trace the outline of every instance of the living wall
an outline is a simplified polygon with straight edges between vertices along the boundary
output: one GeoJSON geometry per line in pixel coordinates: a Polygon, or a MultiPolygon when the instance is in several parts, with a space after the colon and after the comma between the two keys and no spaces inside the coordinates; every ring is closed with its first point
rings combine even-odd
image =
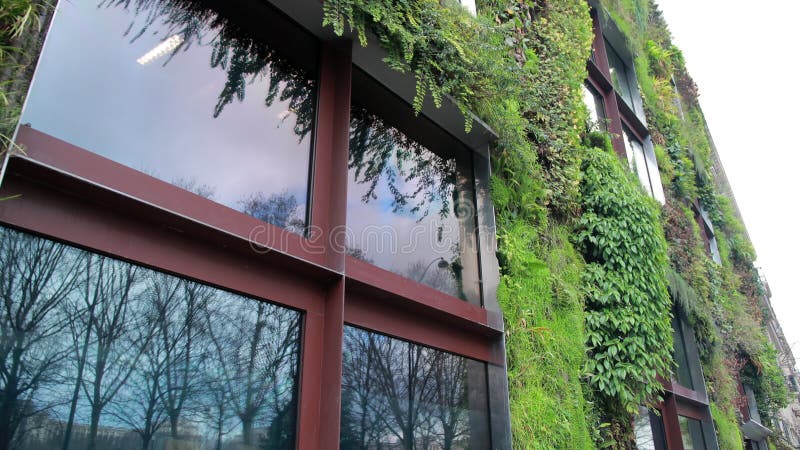
{"type": "Polygon", "coordinates": [[[762,302],[764,289],[753,263],[756,255],[730,198],[720,195],[720,189],[727,190],[723,180],[715,179],[712,173],[713,151],[704,117],[699,105],[697,87],[687,72],[682,54],[672,43],[668,28],[656,4],[651,0],[607,0],[604,5],[627,35],[632,52],[637,55],[636,67],[650,129],[656,148],[662,180],[667,196],[663,224],[669,246],[669,261],[672,277],[685,286],[679,306],[688,317],[697,337],[721,448],[739,449],[743,446],[737,428],[736,406],[745,400],[736,392],[737,379],[754,387],[762,418],[769,427],[770,417],[787,402],[787,393],[777,363],[774,350],[765,335],[762,302]],[[695,216],[700,208],[707,213],[713,225],[721,259],[719,264],[710,259],[695,216]]]}
{"type": "MultiPolygon", "coordinates": [[[[735,380],[741,373],[750,378],[765,414],[782,404],[786,396],[760,322],[760,284],[753,268],[754,252],[729,200],[719,195],[711,171],[711,148],[694,84],[656,6],[646,0],[608,0],[604,4],[629,39],[643,96],[668,200],[663,208],[649,198],[611,150],[608,136],[586,133],[586,111],[580,96],[593,35],[586,0],[479,0],[477,17],[473,17],[451,0],[324,0],[324,23],[340,34],[351,31],[362,45],[379,45],[387,51],[386,64],[417,79],[417,94],[412,105],[418,113],[427,100],[438,106],[449,98],[464,112],[466,129],[472,126],[472,112],[492,127],[499,136],[492,150],[492,193],[495,204],[501,281],[498,295],[505,317],[514,448],[550,449],[631,448],[631,416],[639,404],[655,404],[660,395],[656,374],[667,375],[672,368],[669,287],[697,333],[713,403],[712,409],[723,448],[741,448],[734,406],[737,400],[735,380]],[[717,229],[722,265],[709,260],[691,205],[703,205],[717,229]]],[[[46,15],[48,4],[31,0],[6,0],[0,6],[0,105],[0,133],[8,137],[18,117],[21,94],[31,69],[30,45],[40,37],[38,20],[46,15]]]]}

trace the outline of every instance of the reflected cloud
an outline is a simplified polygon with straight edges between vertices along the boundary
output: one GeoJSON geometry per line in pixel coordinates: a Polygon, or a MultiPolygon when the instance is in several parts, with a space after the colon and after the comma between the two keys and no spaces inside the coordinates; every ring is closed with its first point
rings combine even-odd
{"type": "MultiPolygon", "coordinates": [[[[316,92],[315,68],[292,63],[281,51],[202,3],[177,0],[103,0],[60,1],[21,120],[38,130],[181,187],[180,180],[190,180],[198,186],[213,186],[213,200],[239,211],[252,196],[288,193],[298,201],[298,215],[304,222],[308,193],[311,139],[315,116],[316,92]]],[[[305,223],[292,230],[304,230],[305,223]]]]}

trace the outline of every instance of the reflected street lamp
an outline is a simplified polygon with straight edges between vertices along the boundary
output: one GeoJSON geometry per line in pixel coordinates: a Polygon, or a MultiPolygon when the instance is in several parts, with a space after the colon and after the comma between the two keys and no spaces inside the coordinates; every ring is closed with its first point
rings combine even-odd
{"type": "Polygon", "coordinates": [[[438,261],[437,267],[440,269],[444,269],[450,266],[449,262],[442,257],[438,257],[431,261],[426,267],[419,278],[416,281],[419,283],[421,283],[430,268],[434,263],[438,261]]]}

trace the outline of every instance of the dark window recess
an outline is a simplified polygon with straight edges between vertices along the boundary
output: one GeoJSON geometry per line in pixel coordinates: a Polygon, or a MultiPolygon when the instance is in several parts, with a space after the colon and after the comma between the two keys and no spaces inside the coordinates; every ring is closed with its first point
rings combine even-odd
{"type": "Polygon", "coordinates": [[[293,449],[295,438],[298,388],[297,383],[301,313],[6,228],[0,228],[0,296],[6,306],[0,313],[2,335],[0,393],[0,447],[26,450],[71,448],[132,450],[155,448],[208,449],[258,448],[263,449],[293,449]]]}
{"type": "Polygon", "coordinates": [[[313,139],[316,99],[316,42],[287,22],[280,14],[262,5],[247,18],[210,9],[201,2],[155,2],[147,1],[75,0],[60,2],[25,107],[21,123],[232,208],[287,229],[302,233],[306,225],[310,156],[313,139]],[[268,20],[270,27],[259,26],[268,20]]]}
{"type": "Polygon", "coordinates": [[[489,443],[486,368],[484,363],[407,342],[357,328],[345,326],[344,344],[340,448],[344,450],[388,448],[399,449],[436,448],[457,450],[491,448],[489,443]]]}
{"type": "Polygon", "coordinates": [[[474,186],[471,152],[426,119],[414,116],[409,106],[382,89],[375,87],[367,76],[357,71],[354,75],[354,104],[351,111],[347,215],[347,242],[349,254],[410,279],[475,304],[480,304],[480,296],[474,186]]]}
{"type": "Polygon", "coordinates": [[[690,364],[686,344],[686,338],[683,333],[681,325],[677,317],[673,317],[672,321],[673,331],[673,336],[674,356],[677,366],[676,373],[677,380],[679,384],[690,389],[694,389],[694,383],[692,378],[690,364]]]}
{"type": "Polygon", "coordinates": [[[683,416],[678,416],[683,446],[684,450],[707,450],[708,448],[706,444],[701,421],[683,416]]]}

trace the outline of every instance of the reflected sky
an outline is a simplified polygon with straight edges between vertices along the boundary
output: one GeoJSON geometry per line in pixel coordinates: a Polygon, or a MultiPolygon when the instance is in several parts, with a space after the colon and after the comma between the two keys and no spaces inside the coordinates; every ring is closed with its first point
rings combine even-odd
{"type": "Polygon", "coordinates": [[[477,255],[474,249],[474,197],[471,183],[469,159],[444,158],[434,153],[360,106],[354,106],[351,115],[350,154],[347,206],[348,246],[351,254],[380,267],[462,299],[479,302],[477,278],[477,255]]]}
{"type": "Polygon", "coordinates": [[[0,447],[27,450],[62,449],[149,449],[220,450],[250,448],[269,450],[294,448],[300,344],[300,312],[284,308],[5,228],[0,228],[0,297],[6,306],[0,314],[0,391],[7,394],[0,397],[0,447]]]}
{"type": "Polygon", "coordinates": [[[311,135],[296,133],[297,109],[290,106],[293,98],[313,99],[313,92],[285,92],[286,82],[279,83],[277,98],[268,106],[269,65],[255,76],[248,76],[246,87],[214,119],[214,111],[235,61],[229,61],[225,68],[211,67],[213,44],[218,41],[221,29],[207,26],[214,14],[201,20],[186,16],[200,25],[199,31],[185,41],[173,56],[168,52],[141,65],[142,57],[164,41],[182,39],[181,28],[166,23],[158,8],[167,8],[168,2],[149,2],[149,7],[137,14],[134,6],[98,6],[98,0],[73,0],[60,2],[22,117],[21,123],[169,182],[201,194],[242,212],[252,198],[293,197],[298,207],[291,213],[305,222],[311,135]],[[147,24],[147,15],[158,17],[140,37],[135,36],[147,24]]]}

